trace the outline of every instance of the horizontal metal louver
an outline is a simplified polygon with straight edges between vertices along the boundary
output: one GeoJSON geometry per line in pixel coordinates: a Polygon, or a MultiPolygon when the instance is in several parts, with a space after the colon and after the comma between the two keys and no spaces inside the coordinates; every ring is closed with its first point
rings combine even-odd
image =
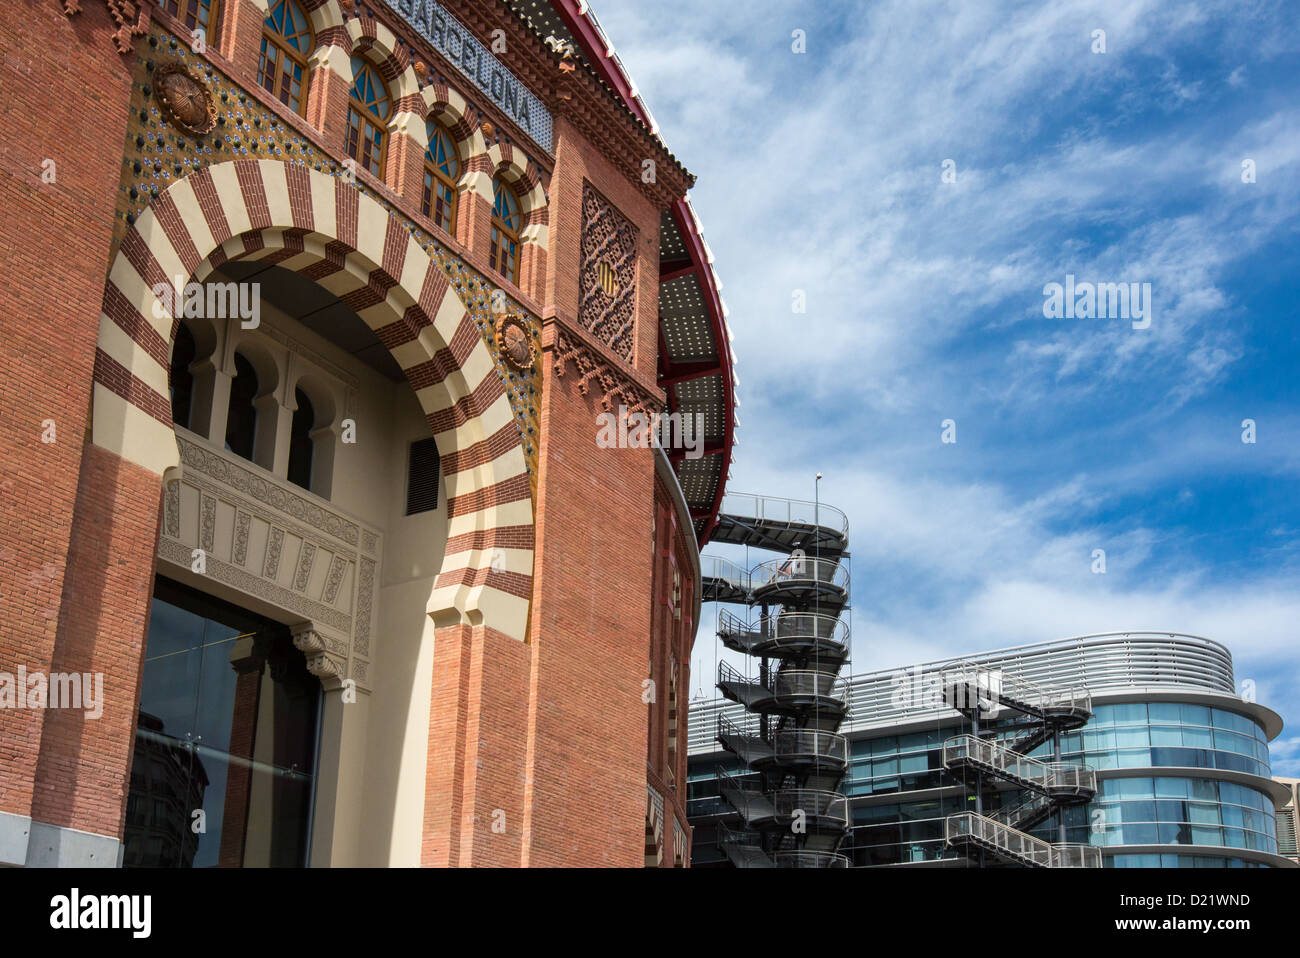
{"type": "Polygon", "coordinates": [[[412,442],[409,455],[406,514],[410,515],[435,509],[438,504],[439,464],[439,454],[434,438],[428,438],[412,442]]]}

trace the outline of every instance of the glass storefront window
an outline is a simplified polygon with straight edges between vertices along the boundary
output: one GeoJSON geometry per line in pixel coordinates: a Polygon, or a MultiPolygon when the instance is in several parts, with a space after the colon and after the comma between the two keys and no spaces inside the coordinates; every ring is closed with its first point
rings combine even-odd
{"type": "Polygon", "coordinates": [[[125,836],[124,865],[157,867],[288,866],[306,864],[320,682],[307,671],[304,656],[292,646],[287,628],[161,578],[156,583],[145,657],[125,836]]]}

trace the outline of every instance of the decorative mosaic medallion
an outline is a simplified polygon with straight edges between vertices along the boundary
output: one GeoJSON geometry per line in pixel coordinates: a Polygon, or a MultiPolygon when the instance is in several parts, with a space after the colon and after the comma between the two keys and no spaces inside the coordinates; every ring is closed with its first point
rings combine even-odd
{"type": "Polygon", "coordinates": [[[517,316],[507,314],[498,322],[496,339],[500,353],[511,366],[522,371],[532,368],[535,360],[529,341],[527,328],[517,316]]]}
{"type": "Polygon", "coordinates": [[[195,72],[179,62],[162,65],[154,74],[154,83],[158,103],[165,117],[181,131],[192,136],[201,136],[210,132],[216,124],[217,112],[212,96],[202,81],[195,72]]]}

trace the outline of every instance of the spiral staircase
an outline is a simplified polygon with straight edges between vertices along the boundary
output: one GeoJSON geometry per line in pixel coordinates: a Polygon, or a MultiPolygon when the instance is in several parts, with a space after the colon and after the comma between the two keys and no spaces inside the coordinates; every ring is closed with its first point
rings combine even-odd
{"type": "Polygon", "coordinates": [[[849,658],[849,629],[842,616],[849,602],[847,518],[838,510],[817,503],[757,496],[727,496],[711,541],[745,545],[782,555],[748,570],[718,557],[705,558],[703,599],[744,607],[746,616],[720,610],[718,636],[726,647],[756,660],[755,675],[746,675],[726,662],[719,663],[717,685],[723,696],[746,708],[740,723],[718,716],[717,741],[744,764],[744,772],[716,772],[718,795],[733,809],[739,824],[718,824],[718,844],[728,860],[737,867],[847,868],[850,860],[838,850],[851,825],[848,800],[838,789],[848,767],[848,744],[838,730],[848,711],[847,683],[838,674],[849,658]]]}

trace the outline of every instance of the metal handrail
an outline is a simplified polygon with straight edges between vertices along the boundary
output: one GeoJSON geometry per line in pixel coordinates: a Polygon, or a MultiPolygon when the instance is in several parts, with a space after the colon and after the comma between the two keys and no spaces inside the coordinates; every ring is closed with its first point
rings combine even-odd
{"type": "Polygon", "coordinates": [[[764,521],[822,527],[847,537],[849,525],[846,514],[837,508],[812,501],[738,493],[726,493],[723,498],[720,513],[742,516],[764,521]]]}
{"type": "Polygon", "coordinates": [[[718,632],[745,633],[760,631],[757,627],[749,622],[745,617],[736,614],[723,607],[719,607],[717,616],[718,626],[718,632]]]}
{"type": "Polygon", "coordinates": [[[990,818],[974,812],[959,812],[948,816],[945,821],[945,842],[952,845],[957,838],[965,836],[993,845],[1022,860],[1040,867],[1052,867],[1052,847],[1049,843],[990,818]]]}
{"type": "Polygon", "coordinates": [[[750,584],[752,589],[767,585],[783,583],[816,582],[830,585],[844,590],[848,589],[850,576],[848,564],[832,559],[821,559],[803,555],[793,555],[760,563],[750,571],[750,584]]]}
{"type": "Polygon", "coordinates": [[[744,567],[724,557],[713,555],[703,555],[701,559],[701,578],[719,579],[747,592],[750,587],[750,574],[744,567]]]}
{"type": "Polygon", "coordinates": [[[721,606],[717,615],[717,630],[720,635],[744,636],[737,644],[747,649],[763,645],[776,649],[806,645],[814,642],[837,648],[835,659],[846,661],[849,652],[850,634],[848,623],[838,616],[817,613],[784,611],[778,614],[769,614],[750,621],[721,606]]]}
{"type": "Polygon", "coordinates": [[[778,760],[802,756],[811,756],[847,763],[848,751],[847,739],[841,734],[811,729],[787,729],[774,733],[772,745],[774,755],[778,760]]]}
{"type": "Polygon", "coordinates": [[[739,773],[734,773],[719,766],[715,768],[715,780],[720,787],[725,786],[743,792],[762,793],[760,788],[748,788],[742,779],[747,776],[759,776],[756,772],[746,771],[739,773]]]}
{"type": "Polygon", "coordinates": [[[1033,793],[1029,798],[1015,805],[1000,808],[987,816],[995,821],[1014,828],[1017,820],[1023,818],[1033,807],[1053,806],[1051,798],[1040,793],[1033,793]]]}
{"type": "Polygon", "coordinates": [[[845,679],[831,672],[807,670],[780,670],[775,673],[771,691],[776,698],[799,696],[814,696],[835,701],[847,708],[848,698],[848,685],[845,679]]]}
{"type": "Polygon", "coordinates": [[[987,698],[990,693],[1028,704],[1042,710],[1073,709],[1091,711],[1091,693],[1084,685],[1052,686],[1042,686],[988,665],[967,660],[959,660],[942,670],[946,685],[952,682],[963,682],[976,688],[987,698]]]}
{"type": "Polygon", "coordinates": [[[717,681],[720,686],[723,682],[759,685],[756,680],[751,679],[740,672],[724,660],[719,660],[718,665],[717,681]]]}
{"type": "MultiPolygon", "coordinates": [[[[726,734],[736,737],[751,738],[757,737],[756,729],[752,727],[746,727],[731,720],[725,714],[719,713],[717,717],[717,732],[719,736],[726,734]]],[[[747,721],[751,720],[753,716],[746,715],[742,717],[747,721]]]]}
{"type": "Polygon", "coordinates": [[[989,740],[965,733],[946,740],[943,747],[943,763],[946,768],[965,757],[994,769],[1005,777],[1032,784],[1038,788],[1055,790],[1068,788],[1096,790],[1095,770],[1089,766],[1066,763],[1046,763],[1014,751],[989,740]]]}
{"type": "Polygon", "coordinates": [[[797,636],[814,636],[819,639],[836,642],[847,646],[849,639],[849,626],[845,620],[835,615],[807,612],[784,611],[777,614],[760,618],[760,626],[766,618],[770,627],[769,632],[779,639],[797,636]]]}
{"type": "Polygon", "coordinates": [[[841,853],[803,849],[788,849],[775,852],[774,860],[778,867],[847,868],[851,865],[848,856],[841,853]]]}
{"type": "Polygon", "coordinates": [[[1084,844],[1063,843],[1052,845],[1053,867],[1081,867],[1098,868],[1102,867],[1102,851],[1100,847],[1084,844]]]}
{"type": "Polygon", "coordinates": [[[820,789],[795,788],[778,790],[772,793],[770,797],[778,817],[791,818],[801,811],[808,817],[831,818],[843,822],[846,828],[849,822],[849,809],[847,796],[839,793],[820,789]]]}
{"type": "Polygon", "coordinates": [[[950,845],[958,838],[965,836],[990,844],[1030,864],[1042,867],[1101,867],[1101,849],[1095,846],[1075,844],[1051,844],[994,819],[974,812],[960,812],[948,816],[945,821],[945,842],[950,845]]]}
{"type": "Polygon", "coordinates": [[[724,844],[728,843],[742,846],[762,848],[761,838],[757,832],[749,829],[731,829],[722,823],[718,823],[717,828],[718,844],[724,844]]]}

